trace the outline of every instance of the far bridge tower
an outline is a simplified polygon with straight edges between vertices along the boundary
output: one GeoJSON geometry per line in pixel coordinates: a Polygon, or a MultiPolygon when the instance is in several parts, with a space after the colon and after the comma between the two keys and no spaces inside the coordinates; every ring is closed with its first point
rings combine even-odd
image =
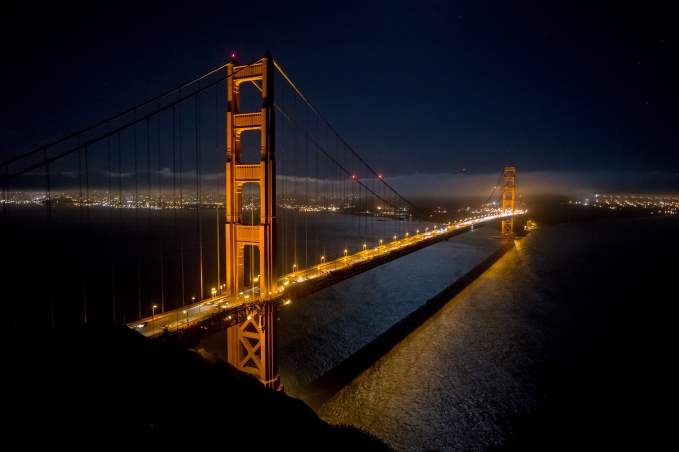
{"type": "Polygon", "coordinates": [[[507,213],[507,211],[511,211],[512,216],[501,221],[501,232],[503,237],[511,237],[514,233],[514,218],[516,190],[516,166],[505,166],[503,170],[503,183],[501,199],[501,206],[503,213],[507,213]]]}

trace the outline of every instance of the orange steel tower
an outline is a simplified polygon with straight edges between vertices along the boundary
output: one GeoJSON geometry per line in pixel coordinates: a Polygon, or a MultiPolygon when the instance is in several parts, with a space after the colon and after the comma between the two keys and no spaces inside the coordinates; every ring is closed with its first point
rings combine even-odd
{"type": "MultiPolygon", "coordinates": [[[[275,208],[274,125],[273,76],[273,60],[268,53],[260,61],[248,66],[237,66],[233,58],[227,65],[227,93],[228,99],[227,122],[226,199],[225,209],[226,217],[226,286],[228,295],[237,295],[243,291],[245,283],[244,252],[246,246],[255,248],[259,262],[258,277],[253,279],[259,289],[259,299],[240,324],[230,327],[227,332],[227,354],[229,363],[238,369],[256,376],[265,386],[277,389],[281,386],[278,368],[276,328],[277,309],[270,296],[275,290],[274,260],[276,229],[275,208]],[[259,224],[245,224],[243,213],[243,188],[246,183],[254,183],[259,186],[260,200],[260,213],[259,224]],[[242,83],[256,83],[261,90],[263,104],[258,112],[240,112],[240,88],[242,83]],[[247,131],[258,131],[260,135],[260,163],[241,163],[241,134],[247,131]]],[[[257,298],[253,292],[250,297],[257,298]]]]}
{"type": "MultiPolygon", "coordinates": [[[[509,209],[513,215],[515,210],[516,182],[516,167],[512,166],[505,166],[503,170],[502,208],[502,211],[506,213],[509,209]]],[[[513,225],[514,221],[513,216],[501,221],[501,232],[503,237],[509,237],[513,235],[513,225]]]]}

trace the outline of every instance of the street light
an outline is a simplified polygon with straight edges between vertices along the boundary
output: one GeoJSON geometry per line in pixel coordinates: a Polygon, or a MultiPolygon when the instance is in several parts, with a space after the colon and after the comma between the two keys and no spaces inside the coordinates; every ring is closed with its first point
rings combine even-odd
{"type": "Polygon", "coordinates": [[[367,243],[364,242],[363,246],[362,247],[364,251],[367,249],[367,243]]]}
{"type": "Polygon", "coordinates": [[[320,258],[321,265],[322,264],[325,262],[325,257],[323,254],[320,258]]]}
{"type": "Polygon", "coordinates": [[[211,293],[212,297],[215,297],[217,292],[217,289],[215,288],[211,288],[211,293]]]}
{"type": "Polygon", "coordinates": [[[297,267],[297,264],[293,264],[292,267],[292,271],[295,272],[297,267]]]}
{"type": "MultiPolygon", "coordinates": [[[[152,324],[154,324],[155,316],[155,308],[156,310],[158,306],[154,304],[153,306],[152,304],[152,324]]],[[[155,329],[155,324],[154,327],[155,329]]]]}
{"type": "Polygon", "coordinates": [[[188,310],[183,310],[182,313],[184,313],[186,316],[186,328],[188,328],[189,318],[188,310]]]}
{"type": "MultiPolygon", "coordinates": [[[[192,296],[191,299],[193,303],[191,304],[195,303],[195,301],[196,297],[194,296],[192,296]]],[[[200,304],[198,304],[198,314],[200,314],[200,304]]]]}
{"type": "Polygon", "coordinates": [[[343,252],[345,260],[347,259],[348,253],[348,249],[345,248],[343,252]]]}

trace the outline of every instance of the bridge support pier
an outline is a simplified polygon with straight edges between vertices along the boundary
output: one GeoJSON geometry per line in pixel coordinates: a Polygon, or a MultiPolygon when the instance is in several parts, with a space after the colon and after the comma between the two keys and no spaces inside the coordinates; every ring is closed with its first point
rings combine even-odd
{"type": "Polygon", "coordinates": [[[276,303],[265,302],[260,305],[259,309],[247,314],[243,322],[227,329],[227,356],[228,362],[240,370],[256,377],[266,386],[276,390],[281,388],[278,367],[278,341],[276,324],[278,315],[276,303]]]}
{"type": "Polygon", "coordinates": [[[275,208],[275,177],[274,154],[275,146],[273,84],[273,73],[274,67],[272,58],[268,54],[255,63],[247,66],[237,66],[233,60],[227,64],[227,92],[228,100],[227,123],[226,196],[225,204],[226,224],[226,281],[227,295],[238,296],[246,290],[245,285],[244,250],[246,246],[256,248],[259,259],[258,274],[251,275],[252,287],[242,296],[252,301],[241,323],[229,328],[227,334],[227,350],[228,362],[241,371],[254,375],[266,386],[277,389],[281,386],[278,368],[277,338],[276,329],[277,309],[270,296],[276,291],[274,269],[276,227],[275,208]],[[260,211],[259,222],[255,224],[245,224],[243,212],[243,187],[248,183],[258,185],[260,195],[260,211]],[[256,163],[245,163],[241,161],[241,134],[248,131],[260,132],[260,161],[256,163]],[[262,93],[262,106],[258,112],[240,112],[240,86],[247,83],[254,83],[262,93]]]}

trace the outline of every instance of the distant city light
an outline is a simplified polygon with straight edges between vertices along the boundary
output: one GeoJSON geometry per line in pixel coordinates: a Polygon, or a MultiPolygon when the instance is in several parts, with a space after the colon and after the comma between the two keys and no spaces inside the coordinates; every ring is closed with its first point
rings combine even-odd
{"type": "Polygon", "coordinates": [[[679,198],[670,196],[648,195],[625,195],[603,194],[595,194],[595,199],[587,198],[583,200],[569,200],[568,203],[572,205],[612,210],[626,210],[635,209],[652,214],[678,215],[679,211],[679,198]]]}

